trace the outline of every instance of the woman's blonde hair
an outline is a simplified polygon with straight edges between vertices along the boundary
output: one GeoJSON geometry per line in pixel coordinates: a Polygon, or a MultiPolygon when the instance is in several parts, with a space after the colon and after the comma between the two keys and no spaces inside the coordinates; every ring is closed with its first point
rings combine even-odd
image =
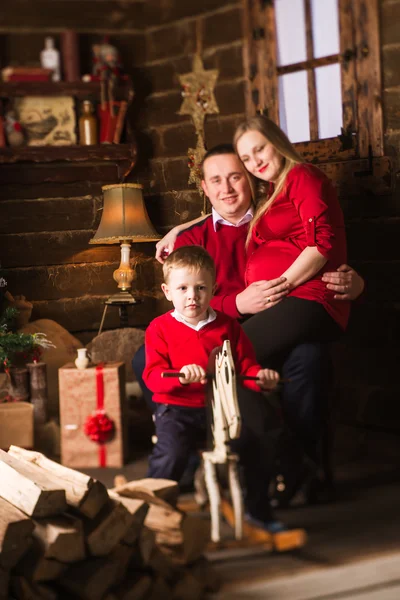
{"type": "Polygon", "coordinates": [[[275,183],[275,187],[272,195],[268,198],[268,192],[265,186],[265,182],[259,183],[257,181],[258,189],[255,194],[258,199],[254,216],[250,224],[246,244],[249,243],[254,227],[261,218],[269,209],[282,190],[285,184],[286,178],[291,169],[297,164],[305,162],[301,155],[297,152],[285,133],[272,121],[265,116],[257,115],[246,120],[238,126],[234,135],[234,146],[237,153],[237,144],[242,135],[248,131],[257,131],[263,135],[267,140],[279,153],[283,159],[283,167],[275,183]]]}

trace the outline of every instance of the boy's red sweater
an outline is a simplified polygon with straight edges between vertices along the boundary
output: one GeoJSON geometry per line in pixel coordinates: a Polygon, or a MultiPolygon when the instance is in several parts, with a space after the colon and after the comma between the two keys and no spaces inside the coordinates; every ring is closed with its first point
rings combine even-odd
{"type": "MultiPolygon", "coordinates": [[[[146,351],[146,366],[143,374],[143,378],[147,386],[153,393],[153,401],[160,403],[171,404],[196,408],[204,407],[206,399],[206,387],[199,383],[181,385],[179,378],[162,378],[161,373],[169,371],[179,371],[184,366],[190,364],[197,364],[207,369],[210,355],[215,348],[221,346],[224,341],[229,338],[237,375],[243,375],[256,376],[261,367],[257,363],[252,345],[240,326],[235,320],[221,313],[217,313],[217,319],[197,331],[178,321],[172,316],[170,311],[152,321],[146,331],[145,347],[146,351]]],[[[253,380],[243,383],[252,390],[260,391],[259,387],[253,380]]]]}

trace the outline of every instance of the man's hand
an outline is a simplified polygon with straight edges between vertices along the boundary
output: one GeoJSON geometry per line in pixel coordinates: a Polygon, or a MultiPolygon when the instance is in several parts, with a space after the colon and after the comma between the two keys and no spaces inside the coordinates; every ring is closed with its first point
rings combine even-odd
{"type": "Polygon", "coordinates": [[[200,383],[205,384],[207,380],[206,377],[206,372],[201,366],[194,364],[183,366],[180,371],[185,377],[180,378],[180,383],[185,385],[187,384],[199,382],[200,383]]]}
{"type": "Polygon", "coordinates": [[[346,264],[342,264],[335,272],[330,272],[324,273],[322,279],[327,285],[327,289],[336,292],[333,299],[340,300],[354,300],[360,296],[364,289],[365,283],[363,279],[356,271],[346,264]]]}
{"type": "Polygon", "coordinates": [[[266,390],[270,390],[274,389],[277,385],[279,381],[280,377],[276,371],[269,369],[261,369],[257,374],[258,381],[257,382],[261,389],[266,390]]]}
{"type": "Polygon", "coordinates": [[[163,264],[168,255],[173,251],[176,240],[179,233],[179,228],[173,228],[159,241],[157,242],[156,246],[156,251],[155,258],[162,264],[163,264]]]}
{"type": "Polygon", "coordinates": [[[290,291],[290,285],[283,276],[272,280],[262,280],[251,284],[242,292],[236,296],[236,306],[238,311],[242,314],[255,314],[275,305],[290,291]]]}

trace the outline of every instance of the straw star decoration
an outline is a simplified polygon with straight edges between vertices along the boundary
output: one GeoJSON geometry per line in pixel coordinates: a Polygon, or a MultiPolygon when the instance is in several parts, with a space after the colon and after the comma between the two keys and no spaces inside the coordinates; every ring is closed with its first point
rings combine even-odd
{"type": "Polygon", "coordinates": [[[182,87],[182,95],[184,99],[178,114],[185,115],[191,115],[195,126],[196,134],[200,135],[204,138],[204,122],[206,114],[210,114],[219,113],[219,111],[214,94],[214,90],[219,73],[217,69],[205,70],[202,60],[199,54],[195,54],[193,61],[192,72],[179,76],[179,80],[182,87]]]}

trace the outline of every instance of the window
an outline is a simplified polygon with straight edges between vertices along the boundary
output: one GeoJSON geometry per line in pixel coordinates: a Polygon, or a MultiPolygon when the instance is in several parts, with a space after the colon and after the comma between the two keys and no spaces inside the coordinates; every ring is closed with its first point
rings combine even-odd
{"type": "Polygon", "coordinates": [[[340,160],[358,157],[383,156],[378,4],[378,0],[243,0],[245,28],[244,62],[247,85],[246,101],[248,115],[261,110],[278,123],[307,159],[322,160],[333,158],[340,160]]]}

